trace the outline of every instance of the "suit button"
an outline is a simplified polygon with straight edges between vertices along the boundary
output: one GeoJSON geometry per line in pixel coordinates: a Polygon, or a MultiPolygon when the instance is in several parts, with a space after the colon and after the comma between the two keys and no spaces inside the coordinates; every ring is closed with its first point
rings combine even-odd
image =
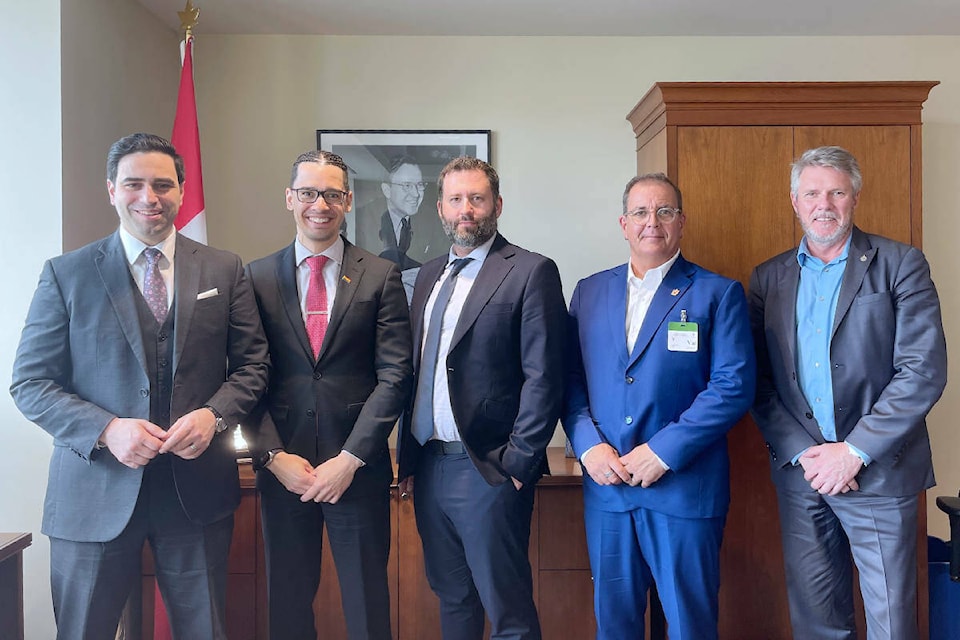
{"type": "Polygon", "coordinates": [[[625,418],[625,422],[627,425],[631,425],[633,422],[633,418],[632,416],[628,416],[625,418]]]}
{"type": "Polygon", "coordinates": [[[807,419],[811,419],[813,418],[813,414],[811,412],[807,412],[806,411],[805,416],[807,419]]]}
{"type": "Polygon", "coordinates": [[[167,339],[167,335],[164,333],[160,333],[158,336],[158,340],[161,342],[165,341],[167,339]]]}
{"type": "Polygon", "coordinates": [[[628,376],[625,378],[625,382],[628,384],[633,384],[634,380],[634,378],[630,376],[628,376]]]}
{"type": "Polygon", "coordinates": [[[148,397],[149,393],[149,390],[147,389],[142,389],[144,388],[140,389],[140,393],[141,397],[148,397]]]}
{"type": "Polygon", "coordinates": [[[316,414],[315,410],[309,409],[306,411],[306,415],[309,417],[314,417],[316,414]]]}
{"type": "Polygon", "coordinates": [[[316,380],[318,380],[322,378],[322,374],[319,372],[315,372],[313,375],[313,379],[316,380]]]}

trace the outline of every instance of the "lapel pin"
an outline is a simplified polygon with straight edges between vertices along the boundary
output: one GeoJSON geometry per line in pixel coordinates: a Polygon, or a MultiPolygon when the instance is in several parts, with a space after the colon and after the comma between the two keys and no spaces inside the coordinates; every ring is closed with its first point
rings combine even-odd
{"type": "Polygon", "coordinates": [[[351,279],[348,276],[344,275],[340,279],[348,284],[351,283],[351,279]]]}
{"type": "Polygon", "coordinates": [[[866,255],[861,255],[860,260],[862,262],[866,262],[867,260],[867,259],[866,255]]]}
{"type": "Polygon", "coordinates": [[[673,289],[671,292],[671,296],[675,296],[679,295],[680,291],[679,289],[673,289]]]}

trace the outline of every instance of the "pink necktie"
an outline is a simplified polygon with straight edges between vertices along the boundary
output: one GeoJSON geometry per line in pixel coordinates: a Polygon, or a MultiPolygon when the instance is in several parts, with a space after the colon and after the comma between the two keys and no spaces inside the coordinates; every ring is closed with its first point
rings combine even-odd
{"type": "Polygon", "coordinates": [[[328,324],[328,313],[326,288],[322,270],[329,258],[323,255],[310,256],[306,261],[310,269],[310,277],[306,299],[307,316],[306,321],[306,329],[313,351],[315,358],[319,355],[320,350],[328,324]]]}
{"type": "Polygon", "coordinates": [[[159,269],[159,261],[162,256],[161,252],[154,248],[145,248],[143,252],[146,264],[143,287],[143,296],[158,323],[162,324],[167,314],[167,289],[159,269]]]}

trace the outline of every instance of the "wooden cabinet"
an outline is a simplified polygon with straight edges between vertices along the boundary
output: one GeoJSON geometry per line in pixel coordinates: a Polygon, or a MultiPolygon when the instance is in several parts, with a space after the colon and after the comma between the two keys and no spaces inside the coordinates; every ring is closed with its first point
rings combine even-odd
{"type": "MultiPolygon", "coordinates": [[[[594,636],[592,583],[585,543],[581,478],[579,464],[563,456],[563,450],[551,448],[548,453],[552,475],[542,479],[538,485],[532,520],[530,554],[535,594],[542,625],[544,640],[591,640],[594,636]]],[[[260,511],[253,473],[248,464],[241,464],[239,469],[242,492],[241,504],[237,512],[230,556],[227,602],[227,630],[230,640],[266,640],[269,636],[267,619],[266,575],[260,524],[260,511]]],[[[412,500],[401,498],[395,485],[391,490],[391,551],[388,568],[391,593],[391,626],[396,640],[440,640],[438,601],[425,578],[421,543],[417,531],[412,500]]],[[[325,541],[321,572],[321,583],[314,605],[317,627],[323,640],[347,640],[335,566],[325,541]]],[[[127,638],[153,639],[154,576],[149,548],[145,548],[140,609],[131,606],[127,638]]]]}
{"type": "MultiPolygon", "coordinates": [[[[663,171],[681,187],[687,219],[682,246],[687,259],[747,284],[753,266],[797,244],[803,234],[789,201],[790,162],[808,148],[830,144],[844,147],[858,157],[865,181],[855,220],[862,229],[921,247],[921,106],[935,82],[854,82],[846,83],[656,83],[628,116],[636,135],[638,172],[663,171]]],[[[776,501],[765,445],[755,424],[748,416],[729,433],[732,495],[721,558],[720,637],[741,640],[789,637],[789,622],[776,501]]],[[[921,496],[918,559],[918,613],[924,638],[928,627],[925,505],[921,496]]]]}

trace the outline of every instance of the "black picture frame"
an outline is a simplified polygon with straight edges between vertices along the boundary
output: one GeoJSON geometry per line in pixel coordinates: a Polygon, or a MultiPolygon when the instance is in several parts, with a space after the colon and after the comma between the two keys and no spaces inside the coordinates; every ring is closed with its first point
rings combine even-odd
{"type": "Polygon", "coordinates": [[[491,130],[388,130],[320,129],[316,131],[318,149],[332,152],[341,156],[349,167],[349,189],[354,193],[353,210],[346,218],[345,233],[348,240],[362,248],[398,263],[409,293],[420,265],[449,251],[450,244],[445,235],[436,212],[437,180],[440,170],[451,160],[460,156],[471,156],[489,162],[491,153],[491,130]],[[406,253],[398,251],[395,231],[400,217],[398,207],[405,206],[411,231],[410,245],[406,253]],[[390,183],[391,167],[399,162],[402,167],[394,169],[402,182],[390,183]],[[415,194],[411,186],[423,182],[421,194],[415,194]],[[389,197],[395,204],[392,220],[388,203],[389,197]],[[407,201],[397,200],[405,196],[407,201]],[[416,195],[420,202],[415,205],[416,195]]]}

